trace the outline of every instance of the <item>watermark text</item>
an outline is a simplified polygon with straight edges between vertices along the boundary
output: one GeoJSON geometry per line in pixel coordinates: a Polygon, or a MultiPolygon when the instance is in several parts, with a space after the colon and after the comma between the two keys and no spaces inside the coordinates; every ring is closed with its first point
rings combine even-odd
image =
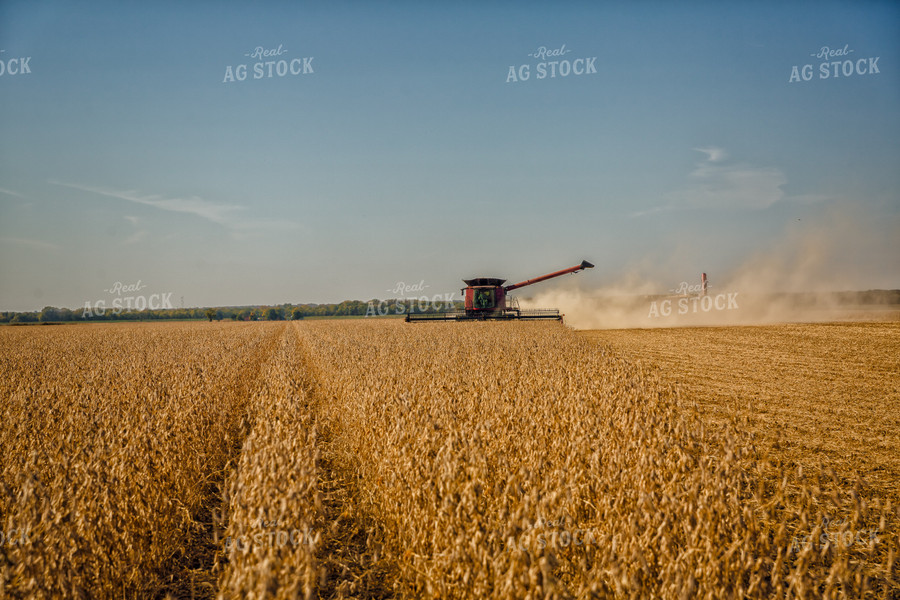
{"type": "Polygon", "coordinates": [[[314,74],[313,56],[280,58],[288,52],[282,43],[276,47],[270,47],[258,46],[244,53],[244,57],[258,60],[252,64],[244,63],[226,66],[222,83],[229,83],[242,82],[248,79],[258,80],[279,77],[314,74]]]}
{"type": "Polygon", "coordinates": [[[857,58],[849,58],[855,51],[846,44],[842,47],[823,46],[810,54],[810,57],[823,60],[815,70],[813,63],[792,66],[788,83],[793,83],[812,80],[817,74],[819,79],[833,79],[845,77],[880,74],[878,62],[881,56],[857,58]]]}
{"type": "Polygon", "coordinates": [[[505,83],[515,83],[527,81],[532,78],[532,73],[537,80],[563,78],[571,75],[576,76],[588,75],[597,73],[596,62],[597,56],[590,57],[564,58],[573,51],[564,45],[557,47],[539,46],[535,51],[528,53],[527,57],[541,61],[533,64],[509,65],[505,83]]]}
{"type": "Polygon", "coordinates": [[[148,286],[139,279],[136,283],[128,284],[117,281],[107,289],[102,290],[114,297],[109,300],[101,299],[92,302],[86,300],[82,313],[82,318],[89,318],[95,316],[103,316],[109,310],[114,316],[126,311],[160,310],[174,308],[171,303],[172,292],[158,293],[147,295],[122,295],[126,294],[133,294],[140,291],[148,286]]]}

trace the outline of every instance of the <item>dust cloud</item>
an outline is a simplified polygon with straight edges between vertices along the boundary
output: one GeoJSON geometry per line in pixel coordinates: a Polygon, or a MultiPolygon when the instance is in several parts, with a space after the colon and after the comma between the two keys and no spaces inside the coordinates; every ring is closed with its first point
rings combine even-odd
{"type": "Polygon", "coordinates": [[[710,284],[705,298],[700,294],[700,268],[695,281],[680,282],[651,280],[644,268],[631,271],[613,284],[590,290],[557,284],[520,300],[521,308],[558,308],[565,317],[566,324],[577,329],[654,328],[663,327],[745,325],[770,323],[900,319],[900,238],[900,219],[871,223],[842,210],[834,210],[815,223],[797,223],[788,228],[778,241],[745,256],[736,267],[726,272],[709,272],[710,284]]]}

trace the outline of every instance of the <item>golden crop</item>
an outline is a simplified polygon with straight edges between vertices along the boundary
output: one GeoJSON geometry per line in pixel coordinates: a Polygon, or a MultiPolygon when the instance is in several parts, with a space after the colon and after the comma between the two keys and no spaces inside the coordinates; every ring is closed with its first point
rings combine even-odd
{"type": "Polygon", "coordinates": [[[164,324],[146,327],[96,325],[60,328],[7,328],[0,337],[2,364],[0,419],[4,424],[0,434],[0,523],[3,530],[24,533],[0,550],[0,585],[8,595],[30,597],[105,597],[149,594],[167,584],[167,571],[192,568],[193,554],[208,536],[209,499],[217,493],[218,479],[246,434],[250,388],[278,333],[277,326],[164,324]]]}
{"type": "Polygon", "coordinates": [[[579,335],[610,345],[648,365],[660,368],[663,378],[679,385],[683,393],[697,402],[706,421],[727,422],[735,419],[785,458],[814,469],[820,462],[846,480],[855,480],[855,471],[863,475],[876,494],[900,504],[900,321],[878,322],[813,323],[732,327],[707,327],[579,332],[579,335]]]}
{"type": "Polygon", "coordinates": [[[556,324],[526,323],[405,324],[397,321],[320,321],[303,323],[135,324],[0,329],[0,453],[0,531],[17,533],[0,546],[0,597],[306,597],[563,598],[612,597],[725,598],[896,597],[897,510],[857,483],[791,467],[737,421],[705,421],[703,409],[653,369],[631,361],[556,324]]]}

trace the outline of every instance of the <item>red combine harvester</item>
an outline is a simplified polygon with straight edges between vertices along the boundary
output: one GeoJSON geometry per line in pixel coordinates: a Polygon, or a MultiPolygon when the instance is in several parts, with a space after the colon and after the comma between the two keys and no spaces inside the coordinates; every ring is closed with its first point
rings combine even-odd
{"type": "Polygon", "coordinates": [[[446,320],[458,321],[475,320],[520,320],[551,319],[561,321],[562,317],[557,309],[542,309],[524,310],[519,308],[517,300],[506,295],[510,291],[563,275],[594,267],[594,265],[583,260],[579,265],[511,285],[503,286],[505,279],[493,278],[475,278],[463,281],[468,287],[461,289],[465,302],[465,310],[431,313],[417,313],[407,312],[405,320],[408,322],[446,320]]]}

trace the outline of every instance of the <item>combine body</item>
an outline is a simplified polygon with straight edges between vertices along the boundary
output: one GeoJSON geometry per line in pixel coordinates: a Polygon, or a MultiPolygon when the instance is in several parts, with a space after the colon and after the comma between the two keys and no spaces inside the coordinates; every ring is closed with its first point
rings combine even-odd
{"type": "Polygon", "coordinates": [[[592,264],[583,260],[579,265],[507,286],[503,285],[506,280],[497,278],[477,278],[463,280],[467,287],[461,290],[464,300],[464,310],[429,314],[409,312],[406,316],[406,321],[465,320],[503,320],[544,319],[563,320],[557,309],[539,309],[525,310],[519,309],[516,299],[508,296],[508,292],[549,279],[588,268],[594,268],[592,264]]]}

